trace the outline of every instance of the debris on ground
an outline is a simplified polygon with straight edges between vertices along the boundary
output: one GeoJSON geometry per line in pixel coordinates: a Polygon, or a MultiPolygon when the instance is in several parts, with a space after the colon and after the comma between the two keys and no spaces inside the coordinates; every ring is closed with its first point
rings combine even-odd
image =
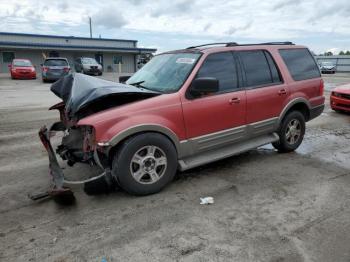
{"type": "Polygon", "coordinates": [[[200,203],[201,205],[205,205],[214,204],[214,198],[212,197],[202,197],[204,198],[200,198],[200,203]]]}

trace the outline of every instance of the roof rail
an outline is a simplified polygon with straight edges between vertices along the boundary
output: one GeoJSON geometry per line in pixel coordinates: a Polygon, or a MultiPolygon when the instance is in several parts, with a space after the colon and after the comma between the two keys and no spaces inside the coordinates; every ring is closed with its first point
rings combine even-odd
{"type": "Polygon", "coordinates": [[[294,43],[290,41],[283,41],[281,42],[271,42],[261,43],[258,45],[294,45],[294,43]]]}
{"type": "Polygon", "coordinates": [[[211,43],[205,44],[194,46],[187,47],[186,49],[191,49],[199,47],[209,46],[214,45],[224,45],[229,46],[234,45],[238,45],[237,43],[233,42],[219,42],[215,43],[211,43]]]}
{"type": "Polygon", "coordinates": [[[235,46],[243,46],[260,45],[294,45],[294,43],[289,41],[285,41],[281,42],[268,42],[262,43],[244,44],[239,44],[235,42],[228,42],[210,43],[196,46],[192,46],[185,49],[191,49],[199,47],[209,46],[214,45],[225,45],[226,47],[235,46]]]}

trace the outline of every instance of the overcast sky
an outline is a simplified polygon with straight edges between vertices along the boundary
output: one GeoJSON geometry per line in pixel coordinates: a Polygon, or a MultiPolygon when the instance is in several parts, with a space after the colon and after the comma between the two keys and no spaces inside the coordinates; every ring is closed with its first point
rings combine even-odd
{"type": "Polygon", "coordinates": [[[122,0],[109,1],[73,0],[68,1],[64,0],[0,0],[0,31],[11,32],[82,36],[89,36],[88,16],[92,17],[94,37],[136,39],[140,47],[156,47],[160,52],[168,50],[182,48],[196,44],[221,41],[233,41],[241,43],[273,41],[291,41],[309,46],[314,52],[319,53],[330,50],[336,53],[340,50],[350,50],[350,0],[238,0],[232,1],[226,0],[174,0],[170,1],[122,0]]]}

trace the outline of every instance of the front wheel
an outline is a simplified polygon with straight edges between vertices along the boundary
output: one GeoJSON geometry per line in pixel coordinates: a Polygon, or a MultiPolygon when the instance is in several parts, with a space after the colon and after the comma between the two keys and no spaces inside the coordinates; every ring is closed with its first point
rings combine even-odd
{"type": "Polygon", "coordinates": [[[293,111],[289,113],[283,120],[279,129],[278,133],[280,140],[271,144],[280,152],[290,152],[295,150],[299,147],[303,140],[305,132],[305,117],[301,112],[297,111],[293,111]]]}
{"type": "Polygon", "coordinates": [[[119,184],[124,190],[131,194],[138,195],[146,195],[156,193],[166,186],[175,176],[177,168],[177,153],[175,148],[171,141],[161,134],[153,133],[146,133],[134,136],[126,140],[115,154],[112,165],[112,172],[114,177],[116,177],[119,184]]]}

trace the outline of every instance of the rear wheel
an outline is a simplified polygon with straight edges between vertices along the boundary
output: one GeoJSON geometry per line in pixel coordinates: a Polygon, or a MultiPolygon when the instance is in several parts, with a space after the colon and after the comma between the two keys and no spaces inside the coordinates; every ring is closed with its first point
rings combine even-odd
{"type": "Polygon", "coordinates": [[[280,128],[278,132],[280,139],[279,141],[272,144],[279,152],[289,152],[293,151],[299,147],[302,142],[305,132],[305,117],[301,112],[297,111],[289,112],[282,122],[280,128]]]}
{"type": "Polygon", "coordinates": [[[116,177],[119,184],[124,190],[131,194],[138,195],[146,195],[156,193],[160,191],[164,187],[174,178],[177,168],[177,153],[175,148],[171,141],[162,135],[155,133],[144,133],[130,138],[125,141],[115,155],[112,164],[112,172],[114,177],[116,177]]]}

